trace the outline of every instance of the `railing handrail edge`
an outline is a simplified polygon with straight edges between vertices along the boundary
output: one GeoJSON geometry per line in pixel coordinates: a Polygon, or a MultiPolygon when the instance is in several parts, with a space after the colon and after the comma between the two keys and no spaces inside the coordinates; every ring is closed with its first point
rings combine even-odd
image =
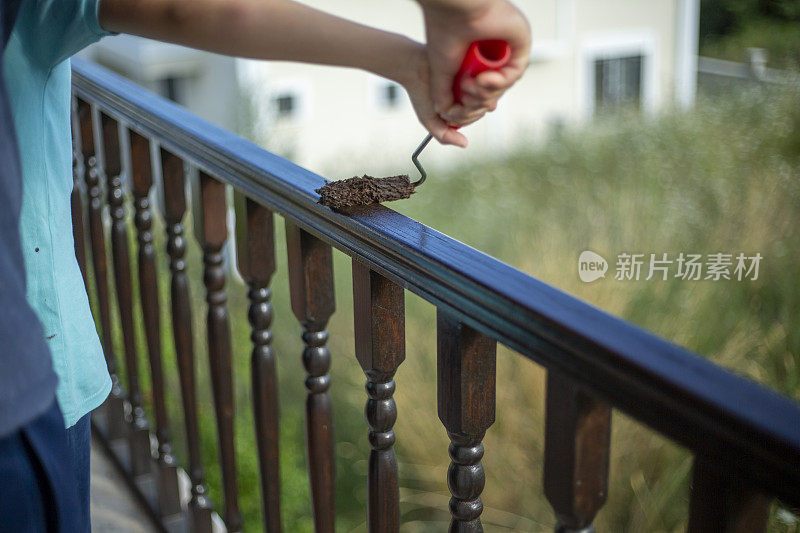
{"type": "Polygon", "coordinates": [[[573,297],[468,246],[385,207],[361,208],[348,217],[318,205],[313,189],[324,184],[324,179],[192,114],[107,70],[81,59],[73,59],[74,87],[79,94],[136,130],[163,140],[162,145],[278,212],[337,247],[351,253],[421,297],[456,314],[460,319],[547,367],[565,372],[636,418],[680,442],[710,454],[719,453],[731,458],[752,457],[758,465],[784,474],[783,483],[800,488],[800,404],[719,367],[690,352],[573,297]],[[626,398],[622,384],[638,388],[642,398],[626,398]]]}

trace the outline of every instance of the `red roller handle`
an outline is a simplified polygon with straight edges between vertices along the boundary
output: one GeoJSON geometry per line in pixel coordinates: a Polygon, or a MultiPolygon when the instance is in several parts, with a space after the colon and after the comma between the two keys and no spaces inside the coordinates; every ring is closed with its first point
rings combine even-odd
{"type": "Polygon", "coordinates": [[[511,55],[511,49],[508,43],[503,40],[496,39],[492,40],[484,40],[472,42],[469,47],[460,68],[455,77],[452,88],[453,97],[456,103],[461,104],[462,100],[461,82],[466,77],[474,77],[483,72],[490,70],[499,70],[510,62],[511,55]]]}
{"type": "MultiPolygon", "coordinates": [[[[498,39],[475,41],[470,44],[460,67],[453,80],[452,93],[456,103],[461,104],[462,91],[460,85],[465,76],[475,77],[479,74],[488,70],[498,70],[507,65],[511,57],[511,47],[506,41],[498,39]]],[[[429,133],[412,154],[412,161],[420,173],[420,179],[412,184],[415,188],[423,183],[427,179],[427,174],[418,159],[420,154],[433,138],[433,134],[429,133]]],[[[453,129],[458,129],[458,127],[449,126],[453,129]]]]}

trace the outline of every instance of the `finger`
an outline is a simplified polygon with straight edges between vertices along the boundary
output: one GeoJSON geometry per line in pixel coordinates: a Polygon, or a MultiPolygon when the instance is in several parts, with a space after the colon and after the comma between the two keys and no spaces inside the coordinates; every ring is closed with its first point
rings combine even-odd
{"type": "Polygon", "coordinates": [[[460,87],[462,94],[475,94],[479,91],[479,87],[477,83],[476,78],[470,77],[465,77],[460,80],[460,87]]]}
{"type": "Polygon", "coordinates": [[[468,111],[463,109],[456,115],[444,119],[447,124],[453,127],[459,127],[474,122],[484,116],[488,112],[488,108],[481,108],[474,111],[468,111]]]}
{"type": "Polygon", "coordinates": [[[465,97],[463,109],[451,117],[454,119],[468,115],[473,115],[477,113],[484,113],[496,110],[500,96],[492,98],[483,98],[477,99],[473,97],[465,97]]]}
{"type": "Polygon", "coordinates": [[[441,119],[451,126],[456,126],[462,122],[472,111],[459,104],[454,104],[448,111],[439,115],[441,119]]]}
{"type": "Polygon", "coordinates": [[[459,127],[463,127],[468,126],[476,122],[481,119],[483,115],[480,115],[482,116],[472,118],[459,125],[459,127]]]}
{"type": "Polygon", "coordinates": [[[498,98],[511,85],[497,72],[485,72],[480,74],[475,78],[466,78],[462,80],[460,86],[462,92],[462,105],[468,105],[463,97],[465,95],[469,95],[486,101],[498,98]]]}
{"type": "Polygon", "coordinates": [[[479,97],[468,94],[464,94],[462,97],[462,101],[461,108],[468,113],[483,108],[485,103],[483,99],[479,97]]]}
{"type": "Polygon", "coordinates": [[[507,80],[510,86],[517,82],[521,78],[525,71],[527,66],[527,61],[522,62],[518,62],[513,60],[507,65],[496,72],[503,76],[503,78],[507,80]]]}
{"type": "Polygon", "coordinates": [[[486,71],[480,74],[474,79],[476,87],[484,91],[496,92],[505,90],[513,84],[513,82],[508,76],[508,72],[501,71],[486,71]]]}
{"type": "Polygon", "coordinates": [[[462,134],[456,130],[449,127],[441,139],[438,139],[442,144],[458,146],[462,148],[466,148],[468,144],[467,138],[462,134]]]}
{"type": "Polygon", "coordinates": [[[488,101],[481,101],[480,105],[471,106],[455,105],[450,108],[447,112],[439,115],[444,121],[452,125],[461,125],[467,120],[482,116],[489,111],[491,104],[495,101],[492,100],[488,101]]]}
{"type": "Polygon", "coordinates": [[[458,124],[452,124],[450,129],[460,128],[471,125],[481,119],[486,113],[482,112],[477,114],[467,116],[461,120],[458,124]]]}
{"type": "Polygon", "coordinates": [[[470,112],[480,109],[488,109],[489,104],[498,98],[499,94],[497,96],[478,92],[474,92],[472,93],[463,93],[461,100],[460,105],[455,106],[445,112],[445,114],[451,113],[458,110],[459,107],[463,108],[470,112]]]}
{"type": "Polygon", "coordinates": [[[479,109],[492,110],[497,107],[497,101],[501,98],[505,91],[480,91],[476,93],[464,94],[462,97],[462,106],[471,112],[479,109]]]}
{"type": "Polygon", "coordinates": [[[423,121],[423,124],[428,130],[441,144],[458,146],[464,148],[467,146],[467,138],[452,128],[443,120],[439,117],[435,115],[423,121]]]}

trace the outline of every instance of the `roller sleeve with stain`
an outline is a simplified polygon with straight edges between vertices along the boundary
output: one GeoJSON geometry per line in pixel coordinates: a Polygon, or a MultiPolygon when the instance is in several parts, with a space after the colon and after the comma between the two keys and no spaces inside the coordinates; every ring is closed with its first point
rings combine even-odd
{"type": "MultiPolygon", "coordinates": [[[[358,176],[339,181],[328,182],[316,191],[320,196],[319,203],[338,211],[352,207],[381,203],[408,198],[414,193],[416,188],[425,181],[426,174],[417,158],[433,137],[429,134],[417,148],[412,157],[412,161],[421,173],[420,180],[412,183],[408,175],[400,175],[382,178],[376,178],[368,175],[358,176]]],[[[466,77],[473,77],[488,70],[499,70],[509,62],[512,53],[507,42],[500,40],[484,40],[471,43],[460,68],[453,81],[452,91],[455,102],[461,104],[461,81],[466,77]]]]}
{"type": "Polygon", "coordinates": [[[319,203],[338,210],[359,205],[368,205],[408,198],[413,194],[415,188],[411,183],[408,175],[402,175],[380,178],[365,175],[361,177],[354,177],[339,181],[330,182],[315,191],[320,195],[319,203]]]}

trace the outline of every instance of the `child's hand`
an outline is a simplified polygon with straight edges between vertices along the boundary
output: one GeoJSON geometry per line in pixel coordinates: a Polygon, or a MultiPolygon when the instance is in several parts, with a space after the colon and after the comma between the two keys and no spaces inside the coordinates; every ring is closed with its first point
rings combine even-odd
{"type": "Polygon", "coordinates": [[[431,97],[435,109],[440,117],[452,125],[466,125],[482,117],[486,112],[494,110],[501,95],[520,78],[527,67],[530,47],[530,27],[524,16],[516,7],[506,0],[478,0],[454,2],[450,0],[419,0],[425,16],[428,55],[430,66],[431,97]],[[465,78],[461,85],[463,95],[461,105],[454,102],[452,92],[452,83],[470,43],[482,39],[502,39],[509,43],[512,53],[510,63],[498,71],[487,71],[474,78],[465,78]]]}
{"type": "Polygon", "coordinates": [[[415,48],[410,51],[407,57],[408,61],[400,63],[405,65],[402,70],[395,78],[406,90],[419,120],[426,129],[442,144],[453,145],[467,147],[467,140],[465,136],[449,126],[447,122],[435,112],[433,100],[431,96],[430,69],[427,50],[424,46],[416,44],[415,48]]]}

